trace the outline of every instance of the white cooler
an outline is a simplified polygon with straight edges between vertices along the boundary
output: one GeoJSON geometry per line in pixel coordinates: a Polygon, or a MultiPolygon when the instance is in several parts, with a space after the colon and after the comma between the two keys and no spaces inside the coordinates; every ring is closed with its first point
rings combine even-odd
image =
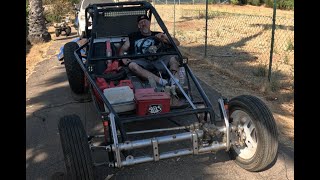
{"type": "MultiPolygon", "coordinates": [[[[135,109],[136,107],[134,99],[134,94],[132,89],[128,86],[122,86],[120,87],[108,88],[103,90],[104,95],[108,100],[114,109],[117,113],[122,112],[130,111],[135,109]]],[[[104,106],[107,113],[109,112],[109,111],[105,104],[104,106]]]]}

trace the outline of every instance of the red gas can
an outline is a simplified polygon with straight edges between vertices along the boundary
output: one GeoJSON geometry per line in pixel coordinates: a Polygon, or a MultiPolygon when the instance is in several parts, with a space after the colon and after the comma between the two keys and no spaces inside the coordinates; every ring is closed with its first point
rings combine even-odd
{"type": "Polygon", "coordinates": [[[170,96],[164,92],[141,91],[139,91],[135,92],[136,110],[137,115],[142,116],[146,115],[153,114],[165,113],[170,111],[170,96]]]}

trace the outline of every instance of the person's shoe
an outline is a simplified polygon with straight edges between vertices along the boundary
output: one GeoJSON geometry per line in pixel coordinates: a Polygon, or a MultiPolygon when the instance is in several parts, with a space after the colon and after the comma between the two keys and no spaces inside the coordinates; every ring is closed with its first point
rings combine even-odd
{"type": "Polygon", "coordinates": [[[176,84],[174,80],[176,80],[179,84],[179,79],[177,78],[172,79],[174,78],[170,78],[169,83],[171,85],[175,85],[176,84]]]}
{"type": "Polygon", "coordinates": [[[168,83],[168,81],[164,79],[160,78],[160,80],[158,84],[160,84],[162,86],[166,86],[168,83]]]}
{"type": "MultiPolygon", "coordinates": [[[[178,95],[183,95],[183,94],[179,87],[177,85],[176,87],[176,91],[178,95]]],[[[189,89],[187,85],[182,85],[182,87],[186,94],[187,93],[188,95],[188,89],[189,89]]]]}

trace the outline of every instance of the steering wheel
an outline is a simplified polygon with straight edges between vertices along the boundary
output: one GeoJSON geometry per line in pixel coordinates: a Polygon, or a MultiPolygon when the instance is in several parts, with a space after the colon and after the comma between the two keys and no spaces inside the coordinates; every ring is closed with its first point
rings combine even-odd
{"type": "Polygon", "coordinates": [[[160,41],[156,36],[150,36],[146,38],[141,42],[141,43],[137,49],[137,53],[144,54],[154,54],[158,52],[163,52],[165,50],[165,46],[164,42],[160,41]],[[144,43],[148,40],[154,40],[154,42],[158,41],[159,43],[156,45],[149,46],[146,50],[147,51],[143,53],[142,50],[144,43]]]}

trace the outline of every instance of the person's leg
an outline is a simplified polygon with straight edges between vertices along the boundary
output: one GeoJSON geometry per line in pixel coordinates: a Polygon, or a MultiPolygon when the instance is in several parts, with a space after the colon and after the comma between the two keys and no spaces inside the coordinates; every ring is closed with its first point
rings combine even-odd
{"type": "Polygon", "coordinates": [[[160,71],[167,74],[165,69],[160,61],[162,60],[164,63],[169,69],[176,79],[179,79],[179,72],[178,74],[179,68],[179,63],[177,57],[173,55],[165,55],[167,56],[163,56],[156,61],[154,62],[154,66],[160,71]]]}
{"type": "Polygon", "coordinates": [[[160,78],[154,74],[147,70],[147,69],[152,67],[152,64],[151,64],[145,60],[137,59],[139,60],[133,60],[128,66],[131,71],[138,76],[144,80],[147,80],[149,76],[150,77],[153,78],[156,82],[162,85],[168,84],[167,83],[167,81],[161,78],[160,78]]]}
{"type": "Polygon", "coordinates": [[[177,58],[175,57],[177,56],[171,56],[169,60],[169,64],[170,70],[174,75],[175,77],[179,79],[179,72],[178,74],[179,68],[179,63],[177,58]]]}

